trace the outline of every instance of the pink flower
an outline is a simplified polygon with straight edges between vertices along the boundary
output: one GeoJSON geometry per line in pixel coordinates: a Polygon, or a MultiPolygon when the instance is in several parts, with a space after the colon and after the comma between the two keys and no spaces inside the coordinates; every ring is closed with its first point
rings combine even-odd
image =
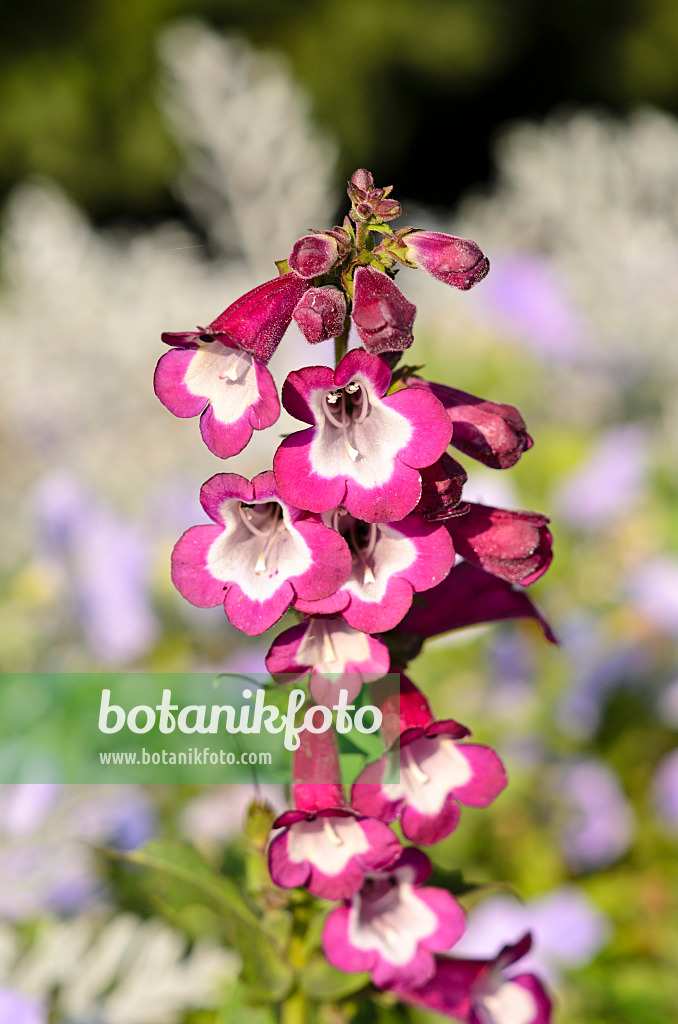
{"type": "Polygon", "coordinates": [[[398,857],[402,849],[396,837],[385,823],[358,815],[348,808],[339,781],[339,766],[334,736],[330,731],[317,734],[303,732],[294,760],[292,793],[296,809],[284,812],[273,824],[274,829],[283,829],[270,843],[268,856],[270,874],[275,884],[285,888],[306,886],[311,894],[320,898],[336,900],[347,898],[363,886],[366,872],[388,868],[398,857]]]}
{"type": "Polygon", "coordinates": [[[274,640],[266,658],[266,667],[276,681],[287,683],[310,673],[309,687],[314,700],[327,706],[335,704],[340,689],[347,690],[347,700],[351,701],[359,694],[363,684],[380,678],[388,673],[390,666],[389,649],[377,638],[352,628],[341,617],[310,617],[306,621],[283,632],[274,640]]]}
{"type": "Polygon", "coordinates": [[[481,808],[491,803],[506,785],[506,776],[502,763],[494,751],[482,745],[460,742],[470,735],[469,730],[452,720],[436,721],[424,697],[406,676],[402,676],[400,696],[389,699],[400,703],[399,732],[389,752],[362,771],[352,789],[352,804],[357,809],[387,822],[400,818],[403,834],[411,841],[425,845],[437,843],[453,832],[459,820],[459,802],[481,808]],[[394,759],[399,768],[399,782],[383,782],[384,777],[394,759]]]}
{"type": "Polygon", "coordinates": [[[412,329],[417,308],[408,301],[387,273],[363,265],[355,270],[353,304],[351,316],[359,336],[365,348],[373,354],[403,350],[411,346],[413,339],[412,329]]]}
{"type": "Polygon", "coordinates": [[[552,1003],[540,980],[533,974],[506,975],[506,970],[528,952],[532,940],[529,934],[517,943],[504,947],[494,960],[479,960],[436,957],[436,973],[421,987],[401,987],[397,994],[404,1002],[445,1015],[465,1024],[550,1024],[552,1003]]]}
{"type": "Polygon", "coordinates": [[[548,568],[552,560],[552,536],[546,525],[549,521],[547,517],[538,513],[505,510],[470,503],[466,513],[447,521],[446,525],[453,539],[456,552],[467,560],[509,583],[518,583],[525,586],[539,579],[548,568]]]}
{"type": "Polygon", "coordinates": [[[318,601],[300,602],[296,607],[310,614],[341,614],[350,626],[367,633],[380,632],[394,628],[410,608],[414,593],[430,589],[443,580],[454,564],[455,552],[445,524],[429,523],[414,513],[391,523],[367,523],[356,519],[341,508],[323,515],[323,521],[346,537],[352,556],[352,568],[348,579],[330,596],[318,601]]]}
{"type": "Polygon", "coordinates": [[[309,279],[329,273],[337,262],[339,257],[340,251],[337,239],[329,232],[316,232],[304,236],[296,241],[288,259],[289,266],[300,278],[309,279]]]}
{"type": "Polygon", "coordinates": [[[385,360],[361,350],[352,350],[341,360],[335,371],[323,366],[307,367],[289,374],[282,391],[283,403],[290,414],[312,426],[285,439],[274,456],[274,470],[283,500],[319,513],[344,505],[350,514],[367,522],[392,522],[403,518],[416,506],[421,494],[420,467],[431,465],[446,449],[451,431],[449,420],[440,403],[421,389],[406,388],[384,398],[392,377],[385,360]]]}
{"type": "Polygon", "coordinates": [[[443,582],[420,598],[399,625],[399,632],[414,634],[422,639],[432,637],[452,630],[482,623],[525,617],[534,619],[539,623],[546,638],[551,642],[557,642],[547,622],[525,592],[467,562],[462,562],[454,567],[443,582]]]}
{"type": "Polygon", "coordinates": [[[388,870],[368,877],[360,891],[355,893],[349,903],[334,910],[327,919],[322,936],[323,948],[328,961],[334,966],[346,972],[370,971],[373,983],[378,987],[417,986],[424,984],[435,972],[435,959],[431,953],[447,949],[460,939],[464,930],[464,916],[461,907],[445,889],[423,886],[431,871],[430,861],[423,852],[415,848],[407,848],[388,870]]]}
{"type": "Polygon", "coordinates": [[[399,216],[401,212],[400,204],[394,200],[386,198],[392,190],[392,186],[375,188],[372,174],[364,169],[358,169],[352,176],[349,182],[347,191],[352,203],[351,215],[357,221],[389,221],[399,216]]]}
{"type": "Polygon", "coordinates": [[[229,340],[250,353],[261,363],[267,364],[290,324],[296,304],[312,283],[291,272],[265,282],[248,292],[233,303],[208,326],[207,333],[224,334],[229,340]]]}
{"type": "Polygon", "coordinates": [[[254,430],[261,430],[275,423],[280,413],[280,404],[274,382],[267,368],[252,355],[224,334],[212,334],[207,331],[162,334],[162,341],[174,347],[158,361],[154,379],[154,390],[159,399],[176,417],[189,418],[200,414],[200,431],[207,446],[217,457],[226,458],[239,453],[248,444],[254,430]]]}
{"type": "Polygon", "coordinates": [[[293,315],[295,322],[309,344],[316,344],[339,336],[343,330],[346,313],[346,303],[343,293],[333,286],[328,285],[320,288],[311,288],[304,294],[295,308],[293,315]]]}
{"type": "Polygon", "coordinates": [[[462,290],[467,290],[484,278],[489,271],[489,261],[474,241],[440,233],[414,229],[404,233],[399,237],[406,247],[405,252],[396,251],[395,255],[402,258],[409,265],[422,270],[441,282],[454,286],[462,290]]]}
{"type": "Polygon", "coordinates": [[[300,598],[317,599],[333,592],[349,574],[351,561],[347,543],[336,533],[323,525],[318,518],[289,505],[280,497],[271,471],[257,475],[251,483],[237,474],[216,474],[202,486],[200,501],[215,525],[196,526],[186,531],[175,546],[172,557],[172,580],[182,595],[198,607],[213,607],[223,603],[226,614],[234,626],[249,635],[255,635],[269,628],[300,598]]]}
{"type": "Polygon", "coordinates": [[[520,414],[515,407],[482,399],[462,391],[443,385],[413,378],[406,378],[408,386],[421,387],[439,399],[444,406],[453,425],[452,444],[465,454],[492,468],[505,469],[515,465],[524,451],[529,450],[533,443],[520,414]]]}

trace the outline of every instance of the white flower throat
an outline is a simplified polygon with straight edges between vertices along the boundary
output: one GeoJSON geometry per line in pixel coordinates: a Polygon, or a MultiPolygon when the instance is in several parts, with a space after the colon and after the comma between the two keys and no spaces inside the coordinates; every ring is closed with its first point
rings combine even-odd
{"type": "Polygon", "coordinates": [[[360,452],[355,446],[355,428],[366,419],[370,411],[370,403],[365,388],[356,381],[351,381],[342,389],[338,389],[327,393],[323,402],[323,411],[329,423],[342,432],[345,450],[351,461],[355,462],[360,457],[360,452]]]}
{"type": "Polygon", "coordinates": [[[262,547],[255,564],[254,574],[261,575],[268,571],[267,559],[271,556],[278,542],[286,531],[285,521],[281,517],[281,506],[276,502],[269,502],[265,504],[255,506],[247,505],[241,502],[238,506],[238,513],[241,520],[248,530],[255,536],[262,538],[262,547]]]}

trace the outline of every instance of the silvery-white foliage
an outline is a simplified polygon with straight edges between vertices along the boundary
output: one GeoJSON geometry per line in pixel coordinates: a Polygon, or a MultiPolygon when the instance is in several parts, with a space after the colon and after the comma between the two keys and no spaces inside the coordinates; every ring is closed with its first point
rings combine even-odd
{"type": "Polygon", "coordinates": [[[547,257],[591,329],[586,342],[589,361],[616,370],[623,384],[633,387],[636,373],[652,377],[678,373],[678,350],[674,342],[678,301],[678,123],[672,116],[649,108],[638,110],[623,120],[593,112],[553,115],[541,124],[520,123],[508,128],[496,143],[497,183],[488,193],[471,195],[462,206],[460,227],[490,253],[527,251],[547,257]]]}
{"type": "MultiPolygon", "coordinates": [[[[146,515],[146,502],[168,478],[181,476],[196,490],[211,474],[224,470],[252,474],[268,468],[281,434],[295,428],[285,415],[269,430],[256,433],[246,451],[226,464],[214,458],[200,441],[197,420],[181,421],[162,408],[152,394],[153,368],[165,348],[159,341],[161,330],[184,330],[210,321],[237,297],[277,271],[270,261],[263,273],[253,254],[271,244],[267,257],[285,257],[311,214],[324,224],[332,151],[310,128],[305,103],[280,61],[253,54],[243,42],[229,42],[196,23],[169,30],[163,41],[173,83],[170,102],[178,146],[185,154],[187,180],[195,215],[205,214],[204,230],[218,234],[227,210],[238,210],[239,254],[208,259],[204,245],[182,226],[172,223],[134,234],[98,232],[53,184],[39,181],[21,186],[11,195],[4,213],[1,254],[5,287],[0,297],[0,429],[4,486],[0,498],[3,531],[13,542],[3,546],[2,559],[12,565],[26,548],[32,485],[46,471],[65,467],[129,513],[146,515]]],[[[280,384],[288,370],[304,361],[308,348],[293,327],[270,366],[280,384]]]]}
{"type": "Polygon", "coordinates": [[[253,269],[264,271],[289,252],[290,240],[311,227],[323,227],[332,211],[329,189],[335,158],[335,144],[311,124],[309,98],[298,88],[280,56],[255,51],[242,40],[221,38],[198,22],[185,22],[172,27],[160,38],[160,48],[167,70],[163,107],[189,161],[180,178],[180,193],[212,239],[226,254],[242,254],[253,269]]]}
{"type": "Polygon", "coordinates": [[[98,914],[83,915],[69,921],[42,919],[32,942],[26,949],[16,933],[7,925],[0,926],[0,987],[43,999],[45,1006],[53,999],[57,1024],[173,1024],[182,1020],[188,1010],[215,1008],[225,987],[238,972],[238,958],[209,939],[200,939],[188,953],[186,937],[157,919],[141,920],[132,914],[122,913],[111,917],[98,914]]]}

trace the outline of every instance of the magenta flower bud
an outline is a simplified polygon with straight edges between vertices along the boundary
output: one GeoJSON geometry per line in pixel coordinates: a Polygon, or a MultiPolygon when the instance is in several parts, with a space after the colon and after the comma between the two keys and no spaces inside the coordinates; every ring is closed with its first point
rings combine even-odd
{"type": "Polygon", "coordinates": [[[357,170],[352,176],[349,183],[348,190],[350,198],[362,198],[368,193],[374,190],[374,181],[372,173],[362,168],[357,170]]]}
{"type": "Polygon", "coordinates": [[[275,351],[290,323],[295,307],[304,293],[311,285],[294,272],[273,279],[258,286],[236,300],[206,328],[206,335],[224,334],[230,341],[251,354],[263,364],[267,363],[275,351]]]}
{"type": "Polygon", "coordinates": [[[346,302],[341,290],[329,285],[318,288],[311,288],[304,294],[294,310],[293,318],[307,341],[312,345],[339,336],[343,330],[346,313],[346,302]]]}
{"type": "Polygon", "coordinates": [[[351,316],[359,336],[366,350],[374,354],[404,350],[413,343],[412,328],[417,308],[408,301],[397,286],[386,274],[367,266],[356,269],[354,280],[354,296],[351,316]]]}
{"type": "Polygon", "coordinates": [[[339,248],[336,237],[329,233],[318,232],[306,235],[296,241],[288,259],[289,266],[298,276],[304,279],[311,279],[320,275],[327,274],[335,265],[339,256],[339,248]]]}
{"type": "Polygon", "coordinates": [[[464,558],[507,582],[528,585],[542,576],[552,562],[552,538],[547,526],[548,518],[538,513],[511,511],[470,503],[467,513],[445,523],[453,539],[455,551],[464,558]]]}
{"type": "Polygon", "coordinates": [[[462,290],[467,290],[484,278],[489,270],[489,261],[474,241],[436,232],[414,230],[401,236],[401,240],[406,244],[406,251],[401,254],[410,265],[422,270],[441,282],[454,286],[462,290]]]}
{"type": "Polygon", "coordinates": [[[467,473],[460,464],[445,452],[442,457],[431,466],[421,470],[422,496],[415,510],[428,522],[443,520],[467,511],[468,505],[460,505],[463,486],[467,479],[467,473]]]}
{"type": "Polygon", "coordinates": [[[485,400],[448,386],[408,377],[407,386],[423,388],[436,397],[444,406],[453,425],[452,445],[467,455],[492,468],[503,469],[509,468],[516,464],[523,452],[532,448],[533,440],[527,432],[523,418],[515,407],[485,400]]]}

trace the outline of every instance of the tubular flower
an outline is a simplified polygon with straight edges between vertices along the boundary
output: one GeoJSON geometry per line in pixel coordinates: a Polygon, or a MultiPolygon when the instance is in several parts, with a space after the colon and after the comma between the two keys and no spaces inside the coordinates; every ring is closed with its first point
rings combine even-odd
{"type": "Polygon", "coordinates": [[[523,418],[515,407],[485,400],[451,387],[410,377],[406,379],[407,385],[424,389],[439,399],[444,406],[453,425],[451,444],[465,454],[492,468],[505,469],[515,465],[523,453],[532,447],[533,441],[527,431],[523,418]]]}
{"type": "Polygon", "coordinates": [[[538,622],[547,640],[557,642],[549,625],[524,591],[515,589],[512,585],[467,562],[462,562],[453,568],[445,580],[420,598],[399,625],[399,630],[425,639],[456,629],[478,624],[516,618],[531,618],[538,622]]]}
{"type": "Polygon", "coordinates": [[[351,316],[357,332],[366,350],[375,354],[387,352],[402,351],[411,346],[413,339],[412,329],[417,308],[408,301],[397,286],[386,273],[366,266],[356,268],[354,279],[354,292],[351,316]]]}
{"type": "Polygon", "coordinates": [[[437,957],[435,975],[419,988],[398,988],[397,994],[404,1002],[445,1015],[465,1024],[550,1024],[552,1003],[541,981],[533,974],[506,974],[507,970],[529,951],[532,937],[528,934],[515,944],[504,947],[494,960],[459,959],[450,957],[437,957]]]}
{"type": "Polygon", "coordinates": [[[424,984],[435,972],[435,959],[431,953],[449,948],[460,939],[464,931],[464,916],[461,907],[446,890],[423,886],[431,871],[431,863],[423,852],[415,848],[407,848],[387,871],[367,877],[361,890],[354,894],[349,903],[334,910],[327,919],[322,938],[325,955],[332,965],[348,972],[370,971],[373,983],[378,987],[417,986],[424,984]]]}
{"type": "Polygon", "coordinates": [[[459,821],[459,802],[480,808],[490,804],[506,785],[506,776],[502,763],[494,751],[482,745],[460,742],[470,735],[469,730],[452,720],[436,721],[424,697],[407,677],[401,676],[401,695],[390,700],[400,700],[400,731],[389,752],[362,772],[352,788],[352,804],[360,811],[388,822],[400,817],[403,834],[411,841],[425,845],[437,843],[453,832],[459,821]],[[383,782],[389,764],[394,758],[399,767],[399,782],[383,782]]]}
{"type": "Polygon", "coordinates": [[[390,665],[388,647],[377,638],[352,628],[340,617],[313,617],[285,631],[274,640],[266,658],[266,666],[274,679],[283,682],[291,682],[310,672],[309,688],[314,700],[327,706],[333,706],[340,690],[346,690],[349,702],[358,696],[363,684],[376,680],[388,673],[390,665]]]}
{"type": "Polygon", "coordinates": [[[302,297],[294,310],[293,317],[302,334],[311,345],[339,336],[343,329],[346,315],[346,302],[342,293],[335,286],[327,285],[322,287],[309,289],[302,297]]]}
{"type": "Polygon", "coordinates": [[[548,568],[552,560],[552,536],[547,527],[548,518],[538,513],[504,510],[471,503],[465,513],[446,522],[447,527],[452,537],[458,554],[503,580],[525,586],[538,580],[548,568]]]}
{"type": "Polygon", "coordinates": [[[223,334],[262,363],[267,364],[291,322],[295,307],[305,292],[311,287],[311,283],[294,273],[289,273],[265,282],[251,290],[231,304],[207,329],[208,333],[223,334]]]}
{"type": "Polygon", "coordinates": [[[159,400],[177,417],[188,418],[200,415],[200,431],[207,448],[221,458],[229,458],[246,448],[254,430],[261,430],[275,423],[280,413],[280,403],[274,382],[269,370],[249,352],[223,334],[213,334],[207,330],[179,333],[163,333],[162,341],[174,347],[159,359],[155,373],[154,388],[159,400]]]}
{"type": "Polygon", "coordinates": [[[467,290],[484,278],[489,271],[489,261],[474,241],[445,234],[414,229],[399,234],[400,241],[405,244],[405,250],[395,250],[394,255],[416,269],[421,269],[437,280],[463,290],[467,290]]]}
{"type": "Polygon", "coordinates": [[[437,462],[421,471],[422,487],[422,495],[415,511],[429,522],[444,520],[463,513],[468,509],[468,505],[460,505],[463,487],[468,477],[464,468],[445,452],[437,462]]]}
{"type": "Polygon", "coordinates": [[[341,614],[350,626],[368,633],[381,632],[395,627],[411,606],[414,592],[429,590],[443,580],[454,564],[455,552],[444,525],[429,523],[413,513],[393,523],[365,523],[346,513],[344,509],[337,509],[323,515],[323,521],[342,534],[348,542],[352,557],[352,568],[349,576],[333,595],[315,602],[301,602],[297,606],[300,610],[313,614],[341,614]]]}
{"type": "Polygon", "coordinates": [[[292,790],[295,809],[286,811],[273,822],[273,828],[284,830],[272,838],[268,853],[270,875],[275,883],[284,888],[306,886],[311,894],[322,898],[336,900],[348,898],[363,885],[366,873],[387,868],[396,861],[401,851],[400,844],[392,831],[382,822],[361,816],[348,808],[339,781],[339,768],[334,738],[330,732],[315,734],[304,732],[294,759],[294,779],[292,790]]]}
{"type": "Polygon", "coordinates": [[[175,546],[172,557],[172,580],[186,600],[200,607],[212,607],[223,603],[226,614],[233,625],[249,635],[259,634],[272,626],[298,598],[317,599],[333,592],[350,573],[351,558],[346,542],[337,534],[323,525],[318,518],[289,505],[280,498],[273,475],[270,471],[257,475],[251,483],[237,474],[218,474],[206,482],[201,489],[201,505],[216,525],[195,526],[186,531],[175,546]]]}
{"type": "Polygon", "coordinates": [[[283,500],[319,513],[344,505],[350,514],[367,522],[392,522],[403,518],[416,506],[421,494],[420,468],[434,463],[448,446],[451,429],[446,413],[438,401],[420,389],[406,388],[385,398],[392,374],[383,359],[360,350],[352,350],[342,359],[335,371],[323,366],[307,367],[289,374],[281,394],[288,413],[313,426],[285,438],[274,457],[274,470],[283,500]]]}

